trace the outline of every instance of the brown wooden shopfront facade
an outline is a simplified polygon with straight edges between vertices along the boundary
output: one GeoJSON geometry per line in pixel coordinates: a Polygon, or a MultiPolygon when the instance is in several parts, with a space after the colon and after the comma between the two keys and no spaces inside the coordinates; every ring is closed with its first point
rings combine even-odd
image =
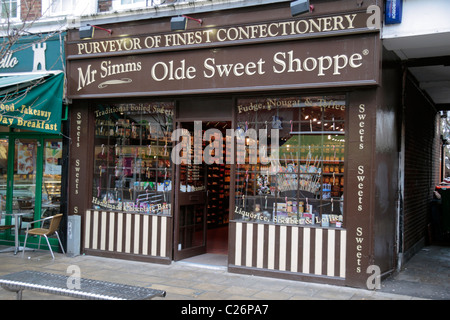
{"type": "MultiPolygon", "coordinates": [[[[379,265],[382,273],[392,269],[394,232],[376,233],[381,229],[391,228],[393,212],[377,221],[377,207],[394,205],[390,193],[380,200],[375,182],[378,170],[375,140],[377,110],[383,99],[380,67],[382,56],[379,29],[370,26],[375,13],[347,1],[334,5],[317,5],[312,13],[293,18],[286,3],[197,14],[204,22],[201,27],[189,21],[187,31],[170,32],[170,18],[109,25],[114,35],[79,41],[77,29],[69,33],[67,45],[68,95],[73,100],[70,117],[72,142],[70,151],[69,212],[82,216],[82,246],[84,253],[167,264],[206,251],[207,223],[227,228],[228,271],[363,287],[371,273],[367,272],[369,265],[379,265]],[[236,141],[228,145],[227,129],[236,134],[267,129],[278,129],[280,166],[275,173],[274,167],[258,157],[255,165],[232,162],[240,156],[236,141]],[[207,166],[191,157],[189,165],[174,163],[174,155],[183,155],[178,148],[196,152],[186,139],[172,135],[179,128],[193,143],[197,139],[195,121],[202,131],[218,137],[208,141],[224,141],[219,150],[224,151],[221,167],[207,166]],[[219,185],[221,196],[215,197],[213,185],[219,185]],[[213,217],[220,207],[225,214],[213,217]],[[378,251],[378,242],[388,248],[378,251]],[[216,211],[204,209],[214,205],[216,211]]],[[[200,136],[203,153],[208,145],[200,136]]],[[[251,136],[247,135],[246,147],[251,146],[251,136]]],[[[383,164],[395,161],[382,158],[383,164]]]]}

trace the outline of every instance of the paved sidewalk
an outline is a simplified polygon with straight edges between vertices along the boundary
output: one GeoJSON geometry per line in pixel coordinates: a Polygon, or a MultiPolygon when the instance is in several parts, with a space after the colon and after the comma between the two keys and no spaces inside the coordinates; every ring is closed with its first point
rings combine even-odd
{"type": "Polygon", "coordinates": [[[404,294],[416,296],[434,300],[450,300],[450,246],[427,246],[423,248],[406,263],[402,271],[393,275],[382,282],[382,286],[381,291],[388,293],[404,294]]]}
{"type": "MultiPolygon", "coordinates": [[[[74,265],[80,268],[82,277],[87,278],[154,288],[164,290],[168,293],[164,300],[328,300],[410,300],[421,299],[419,295],[413,294],[416,289],[408,293],[397,294],[390,292],[376,291],[277,279],[228,273],[225,267],[209,267],[180,262],[173,263],[169,266],[147,263],[89,256],[68,257],[61,254],[55,254],[56,259],[52,260],[49,252],[39,251],[16,255],[12,253],[0,253],[0,275],[25,270],[37,270],[68,275],[68,267],[74,265]]],[[[71,298],[29,291],[23,291],[23,300],[62,300],[71,298]]],[[[7,300],[14,300],[16,295],[0,288],[0,299],[7,300]]]]}

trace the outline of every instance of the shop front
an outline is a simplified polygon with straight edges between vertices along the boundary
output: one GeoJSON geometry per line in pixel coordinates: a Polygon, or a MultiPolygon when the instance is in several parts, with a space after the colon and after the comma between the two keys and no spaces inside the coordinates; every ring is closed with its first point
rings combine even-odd
{"type": "MultiPolygon", "coordinates": [[[[395,208],[390,189],[395,182],[378,188],[379,158],[389,178],[394,167],[383,165],[396,160],[380,157],[376,145],[376,118],[383,100],[381,73],[382,52],[379,31],[371,22],[379,18],[379,12],[367,10],[367,6],[317,5],[313,12],[293,18],[287,2],[244,9],[237,9],[198,14],[203,21],[202,27],[190,21],[186,31],[170,32],[170,18],[107,26],[119,30],[109,37],[79,40],[78,30],[69,31],[67,44],[68,96],[72,99],[70,136],[69,213],[82,216],[82,249],[87,254],[168,264],[172,262],[207,253],[226,255],[228,271],[362,287],[366,287],[367,279],[374,274],[370,266],[378,266],[379,275],[392,267],[394,232],[377,232],[391,223],[392,210],[377,221],[378,206],[395,208]]],[[[381,131],[381,136],[393,132],[381,131]]]]}
{"type": "MultiPolygon", "coordinates": [[[[63,110],[63,95],[64,77],[62,63],[63,36],[58,35],[24,36],[17,41],[5,55],[1,63],[0,84],[0,193],[1,225],[15,225],[15,219],[19,219],[19,240],[23,241],[24,232],[30,222],[61,213],[61,198],[63,194],[63,172],[62,168],[63,154],[63,143],[61,122],[63,110]]],[[[14,245],[15,232],[10,229],[0,232],[1,244],[14,245]]],[[[56,239],[50,239],[52,247],[59,248],[56,239]]],[[[36,245],[36,239],[29,239],[28,246],[36,245]]]]}

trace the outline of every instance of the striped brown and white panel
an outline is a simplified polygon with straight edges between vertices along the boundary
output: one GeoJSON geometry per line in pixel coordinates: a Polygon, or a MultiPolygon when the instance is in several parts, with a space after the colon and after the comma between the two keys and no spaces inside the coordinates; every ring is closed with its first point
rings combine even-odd
{"type": "Polygon", "coordinates": [[[172,248],[167,248],[168,226],[168,217],[164,216],[148,215],[118,212],[99,211],[89,210],[86,212],[85,223],[84,248],[89,249],[105,251],[149,256],[168,257],[168,251],[172,248]]]}
{"type": "Polygon", "coordinates": [[[248,223],[236,222],[235,227],[235,248],[234,257],[230,257],[234,265],[238,266],[316,275],[345,278],[346,244],[346,231],[342,229],[326,229],[290,226],[248,223]]]}

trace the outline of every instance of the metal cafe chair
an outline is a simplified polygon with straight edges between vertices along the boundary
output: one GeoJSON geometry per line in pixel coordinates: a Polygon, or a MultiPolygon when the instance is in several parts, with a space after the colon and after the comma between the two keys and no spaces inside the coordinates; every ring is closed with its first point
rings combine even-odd
{"type": "MultiPolygon", "coordinates": [[[[40,244],[42,236],[44,236],[46,240],[53,259],[55,258],[48,239],[49,236],[56,235],[63,254],[65,254],[65,252],[60,239],[59,235],[57,231],[58,230],[63,214],[59,214],[42,219],[33,221],[27,226],[24,244],[24,249],[25,249],[28,235],[35,235],[40,237],[39,240],[38,249],[40,249],[40,244]],[[34,228],[29,231],[29,226],[37,222],[42,222],[50,220],[50,225],[48,229],[40,228],[34,228]]],[[[25,250],[23,250],[22,256],[23,255],[25,250]]]]}

